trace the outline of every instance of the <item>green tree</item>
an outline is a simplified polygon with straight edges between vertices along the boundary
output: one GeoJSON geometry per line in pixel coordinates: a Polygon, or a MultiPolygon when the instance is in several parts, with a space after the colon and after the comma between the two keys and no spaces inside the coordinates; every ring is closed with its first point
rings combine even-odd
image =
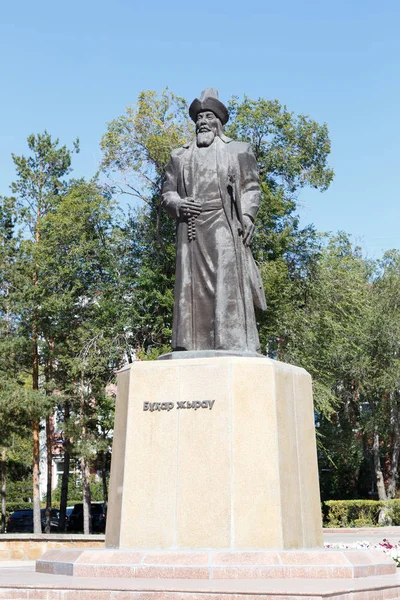
{"type": "Polygon", "coordinates": [[[290,309],[282,315],[284,319],[282,325],[286,332],[281,349],[283,359],[303,367],[313,376],[314,402],[319,424],[318,433],[322,493],[325,498],[358,497],[365,489],[364,473],[369,473],[368,439],[365,434],[365,406],[370,368],[370,355],[369,344],[371,339],[370,324],[374,309],[372,294],[375,266],[374,262],[365,259],[359,248],[354,247],[349,237],[343,233],[328,238],[314,266],[312,274],[299,286],[296,281],[289,289],[286,304],[290,309]]]}
{"type": "Polygon", "coordinates": [[[51,375],[63,427],[64,445],[64,469],[61,499],[61,529],[68,495],[69,458],[81,460],[84,498],[85,532],[90,529],[90,507],[89,464],[97,454],[108,453],[110,423],[105,427],[104,404],[112,413],[113,403],[107,404],[106,386],[113,381],[115,369],[120,366],[122,356],[131,346],[129,333],[125,325],[127,294],[129,290],[124,278],[125,253],[120,242],[123,237],[114,205],[109,196],[95,181],[73,181],[55,211],[48,213],[42,222],[42,241],[38,255],[43,293],[41,297],[41,310],[44,335],[53,341],[53,346],[48,346],[53,358],[46,363],[56,365],[51,375]]]}
{"type": "Polygon", "coordinates": [[[315,389],[315,399],[317,411],[329,415],[330,407],[342,401],[348,408],[354,399],[358,399],[360,384],[366,373],[365,344],[368,338],[366,327],[371,309],[371,302],[369,286],[373,272],[373,265],[364,259],[360,249],[353,246],[348,236],[343,233],[329,238],[326,247],[322,249],[320,258],[305,289],[299,288],[294,284],[290,294],[291,312],[286,315],[287,322],[283,324],[288,334],[282,350],[284,359],[289,362],[303,366],[313,377],[315,389]]]}
{"type": "MultiPolygon", "coordinates": [[[[9,485],[9,476],[7,465],[12,464],[11,475],[17,471],[15,466],[21,464],[20,459],[15,460],[15,453],[13,449],[16,438],[20,440],[26,436],[26,431],[32,416],[32,409],[43,408],[43,397],[40,393],[30,390],[27,379],[27,374],[24,369],[26,356],[29,349],[29,341],[25,335],[17,309],[15,301],[16,291],[22,281],[18,269],[19,253],[21,246],[21,239],[16,230],[16,213],[15,200],[11,198],[0,198],[0,417],[1,477],[1,530],[5,531],[7,488],[12,490],[9,485]]],[[[22,470],[26,473],[25,464],[22,470]]]]}
{"type": "MultiPolygon", "coordinates": [[[[368,410],[364,418],[363,427],[369,442],[369,449],[372,455],[375,476],[379,499],[385,500],[394,498],[397,492],[398,472],[400,452],[400,361],[399,351],[400,329],[400,252],[395,249],[386,253],[378,263],[376,276],[370,289],[372,309],[368,325],[369,337],[364,351],[368,357],[368,366],[363,388],[365,402],[368,403],[368,410]]],[[[386,519],[385,511],[382,511],[381,518],[386,519]]]]}
{"type": "MultiPolygon", "coordinates": [[[[58,140],[53,141],[48,132],[42,134],[30,135],[27,140],[30,156],[20,156],[12,155],[16,170],[17,178],[11,185],[11,189],[16,199],[21,223],[25,230],[19,260],[19,271],[25,284],[19,286],[19,314],[25,325],[26,333],[29,337],[31,348],[30,366],[32,390],[39,391],[40,347],[52,342],[43,336],[41,317],[40,299],[43,294],[39,264],[37,255],[40,249],[42,234],[42,221],[48,213],[55,210],[67,187],[66,176],[70,173],[71,161],[71,151],[64,146],[60,146],[58,140]]],[[[41,531],[39,479],[39,416],[33,420],[33,488],[34,530],[37,534],[41,531]]],[[[51,503],[51,487],[48,491],[48,508],[51,503]]],[[[74,145],[74,149],[78,152],[78,141],[74,145]]],[[[50,470],[52,463],[48,461],[50,470]]]]}
{"type": "Polygon", "coordinates": [[[152,207],[154,196],[159,197],[161,190],[163,174],[171,152],[175,148],[181,146],[194,132],[194,127],[188,117],[188,111],[186,102],[166,88],[159,98],[154,90],[140,92],[136,106],[126,108],[126,113],[108,123],[106,132],[102,138],[101,145],[103,152],[102,168],[110,177],[112,190],[129,195],[152,207]]]}

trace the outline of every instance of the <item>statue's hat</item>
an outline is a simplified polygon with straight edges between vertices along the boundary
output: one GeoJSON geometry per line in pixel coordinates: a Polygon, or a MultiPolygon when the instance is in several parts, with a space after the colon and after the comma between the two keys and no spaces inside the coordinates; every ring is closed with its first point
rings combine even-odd
{"type": "Polygon", "coordinates": [[[191,104],[189,108],[189,114],[192,120],[196,121],[198,113],[209,110],[213,112],[221,121],[222,125],[226,124],[229,118],[228,110],[222,102],[218,98],[218,91],[212,88],[207,88],[202,93],[200,99],[196,98],[191,104]]]}

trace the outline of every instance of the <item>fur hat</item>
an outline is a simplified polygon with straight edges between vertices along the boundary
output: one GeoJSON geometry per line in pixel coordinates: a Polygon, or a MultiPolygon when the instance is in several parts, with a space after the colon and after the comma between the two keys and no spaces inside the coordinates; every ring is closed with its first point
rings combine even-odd
{"type": "Polygon", "coordinates": [[[207,111],[208,110],[214,113],[221,121],[222,125],[226,124],[229,118],[228,110],[223,103],[218,100],[218,91],[212,88],[207,88],[202,93],[200,99],[196,98],[191,104],[189,108],[189,115],[195,123],[199,112],[207,111]]]}

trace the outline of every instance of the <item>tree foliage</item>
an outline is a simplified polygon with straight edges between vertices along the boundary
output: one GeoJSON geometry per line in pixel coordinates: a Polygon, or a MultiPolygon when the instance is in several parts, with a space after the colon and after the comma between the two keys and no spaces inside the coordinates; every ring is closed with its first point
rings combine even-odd
{"type": "Polygon", "coordinates": [[[155,91],[144,91],[140,93],[136,106],[128,106],[125,113],[108,123],[106,132],[101,141],[103,156],[101,168],[111,176],[113,190],[134,196],[151,206],[155,195],[160,195],[163,174],[172,150],[186,142],[194,130],[188,115],[187,105],[184,99],[177,96],[166,88],[158,98],[155,91]]]}

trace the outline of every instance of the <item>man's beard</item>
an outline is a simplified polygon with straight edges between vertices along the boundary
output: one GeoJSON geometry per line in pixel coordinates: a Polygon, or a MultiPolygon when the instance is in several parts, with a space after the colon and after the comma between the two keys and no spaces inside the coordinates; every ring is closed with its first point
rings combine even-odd
{"type": "Polygon", "coordinates": [[[200,147],[206,147],[210,146],[213,142],[215,138],[216,134],[214,131],[206,131],[204,132],[198,132],[197,135],[197,146],[200,147]]]}

